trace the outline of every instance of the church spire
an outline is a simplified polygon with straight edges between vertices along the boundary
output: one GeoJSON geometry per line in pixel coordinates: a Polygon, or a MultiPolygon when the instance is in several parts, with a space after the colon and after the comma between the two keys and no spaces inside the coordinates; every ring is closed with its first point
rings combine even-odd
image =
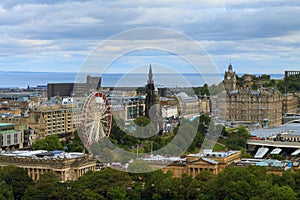
{"type": "Polygon", "coordinates": [[[153,84],[153,77],[151,63],[150,66],[148,76],[148,84],[153,84]]]}
{"type": "Polygon", "coordinates": [[[231,63],[230,61],[228,68],[228,72],[233,73],[233,68],[231,63]]]}

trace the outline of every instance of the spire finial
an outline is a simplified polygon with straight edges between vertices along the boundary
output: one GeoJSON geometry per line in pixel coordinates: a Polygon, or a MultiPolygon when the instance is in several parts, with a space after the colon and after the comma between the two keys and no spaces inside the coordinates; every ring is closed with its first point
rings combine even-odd
{"type": "Polygon", "coordinates": [[[228,68],[228,72],[232,73],[233,72],[233,68],[231,62],[231,58],[230,61],[228,68]]]}
{"type": "Polygon", "coordinates": [[[151,83],[153,83],[153,79],[152,68],[151,63],[150,66],[148,76],[148,84],[151,83]]]}

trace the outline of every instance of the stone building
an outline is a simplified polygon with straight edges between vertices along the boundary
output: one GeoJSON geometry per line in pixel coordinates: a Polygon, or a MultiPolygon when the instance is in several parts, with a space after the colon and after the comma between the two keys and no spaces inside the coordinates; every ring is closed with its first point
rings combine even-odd
{"type": "Polygon", "coordinates": [[[285,94],[283,95],[283,99],[282,110],[283,114],[292,113],[296,113],[297,111],[298,101],[297,97],[293,94],[291,93],[287,93],[289,94],[285,94]]]}
{"type": "Polygon", "coordinates": [[[229,63],[228,70],[229,71],[225,71],[224,80],[224,85],[226,89],[231,91],[232,90],[236,90],[236,73],[237,72],[233,71],[233,66],[230,64],[229,63]]]}
{"type": "Polygon", "coordinates": [[[82,153],[65,153],[61,151],[59,155],[41,150],[39,151],[19,151],[5,152],[0,154],[0,167],[10,165],[14,165],[21,168],[25,169],[30,177],[34,180],[38,180],[42,174],[49,172],[54,172],[58,177],[61,182],[70,181],[74,181],[84,174],[89,171],[95,171],[96,167],[96,161],[91,155],[87,155],[82,153]]]}
{"type": "Polygon", "coordinates": [[[190,96],[183,92],[181,92],[176,95],[176,96],[178,100],[179,104],[178,105],[179,108],[178,108],[180,115],[184,117],[185,118],[190,118],[194,116],[199,116],[200,114],[200,107],[198,98],[196,95],[190,96]]]}
{"type": "Polygon", "coordinates": [[[150,64],[150,66],[148,76],[148,78],[146,88],[145,110],[145,116],[151,119],[152,122],[157,131],[157,133],[161,134],[163,131],[163,121],[160,107],[159,103],[158,92],[157,88],[155,88],[152,71],[152,68],[150,64]]]}
{"type": "Polygon", "coordinates": [[[145,116],[147,117],[154,116],[156,110],[159,110],[155,107],[157,107],[157,94],[155,94],[155,87],[153,77],[151,64],[150,66],[148,76],[148,78],[146,88],[146,94],[145,107],[146,105],[145,112],[145,116]]]}
{"type": "Polygon", "coordinates": [[[245,88],[236,88],[236,75],[234,71],[233,73],[232,65],[230,64],[226,73],[225,71],[224,81],[226,93],[226,121],[235,122],[249,122],[263,124],[264,127],[278,125],[282,123],[282,104],[283,100],[282,95],[277,89],[273,88],[261,88],[257,90],[253,90],[247,87],[245,88]]]}
{"type": "Polygon", "coordinates": [[[204,150],[203,153],[194,154],[190,154],[185,157],[187,158],[173,158],[172,163],[170,158],[165,158],[161,156],[157,156],[152,158],[145,159],[149,165],[153,168],[161,168],[164,172],[171,171],[173,174],[173,176],[178,178],[185,174],[191,175],[193,178],[203,170],[209,170],[214,174],[218,174],[224,170],[227,167],[231,165],[236,162],[239,162],[241,158],[241,154],[240,151],[216,152],[211,151],[213,150],[204,150]],[[166,167],[166,165],[169,161],[169,163],[166,167]]]}
{"type": "MultiPolygon", "coordinates": [[[[36,137],[39,138],[45,137],[45,136],[53,134],[57,134],[59,137],[65,135],[63,134],[68,134],[74,132],[76,127],[73,110],[74,111],[75,110],[71,104],[67,105],[55,104],[57,105],[45,106],[41,106],[36,108],[31,111],[29,120],[28,121],[28,126],[35,131],[36,137]]],[[[80,112],[80,110],[77,111],[80,112]]]]}
{"type": "Polygon", "coordinates": [[[211,111],[211,102],[209,98],[205,95],[203,97],[202,95],[199,99],[200,112],[203,113],[210,113],[211,111]]]}
{"type": "Polygon", "coordinates": [[[162,116],[163,119],[170,118],[177,118],[178,116],[178,107],[176,106],[170,106],[164,105],[166,106],[161,106],[161,110],[162,116]]]}

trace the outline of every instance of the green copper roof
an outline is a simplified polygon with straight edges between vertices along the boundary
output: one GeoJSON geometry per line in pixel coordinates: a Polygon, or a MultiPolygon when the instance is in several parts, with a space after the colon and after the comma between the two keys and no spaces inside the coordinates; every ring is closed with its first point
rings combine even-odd
{"type": "Polygon", "coordinates": [[[4,134],[13,133],[21,132],[17,130],[6,130],[4,131],[0,131],[0,134],[4,134]]]}
{"type": "Polygon", "coordinates": [[[0,123],[0,127],[10,126],[14,126],[14,124],[12,123],[0,123]]]}

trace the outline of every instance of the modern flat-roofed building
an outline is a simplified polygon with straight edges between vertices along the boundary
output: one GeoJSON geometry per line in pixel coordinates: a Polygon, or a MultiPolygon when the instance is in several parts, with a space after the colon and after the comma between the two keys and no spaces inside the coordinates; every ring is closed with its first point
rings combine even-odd
{"type": "Polygon", "coordinates": [[[17,149],[21,147],[22,143],[22,131],[16,130],[15,129],[14,124],[10,123],[0,123],[0,141],[1,149],[13,148],[17,149]]]}
{"type": "Polygon", "coordinates": [[[125,122],[136,119],[136,118],[140,116],[144,116],[145,110],[145,97],[143,96],[124,96],[112,95],[108,97],[108,98],[112,108],[113,114],[115,118],[119,118],[125,121],[125,122]]]}
{"type": "Polygon", "coordinates": [[[72,96],[74,89],[74,83],[48,83],[47,86],[47,95],[48,99],[55,96],[68,97],[72,96]]]}
{"type": "Polygon", "coordinates": [[[101,77],[97,77],[87,76],[86,81],[85,83],[48,83],[47,86],[47,95],[48,99],[55,96],[65,97],[69,97],[76,96],[76,97],[88,95],[91,91],[95,91],[100,89],[101,85],[101,77]]]}

